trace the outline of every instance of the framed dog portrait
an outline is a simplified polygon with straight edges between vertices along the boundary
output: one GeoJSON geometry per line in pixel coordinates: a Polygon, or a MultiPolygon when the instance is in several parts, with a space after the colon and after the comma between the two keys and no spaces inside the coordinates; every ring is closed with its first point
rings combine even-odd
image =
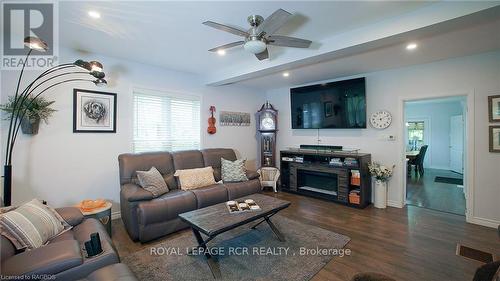
{"type": "Polygon", "coordinates": [[[489,121],[492,122],[500,122],[500,95],[496,95],[494,96],[490,96],[488,97],[489,111],[489,121]]]}
{"type": "Polygon", "coordinates": [[[73,133],[116,133],[116,120],[117,102],[116,100],[117,96],[115,93],[111,93],[79,89],[74,89],[73,94],[73,133]]]}

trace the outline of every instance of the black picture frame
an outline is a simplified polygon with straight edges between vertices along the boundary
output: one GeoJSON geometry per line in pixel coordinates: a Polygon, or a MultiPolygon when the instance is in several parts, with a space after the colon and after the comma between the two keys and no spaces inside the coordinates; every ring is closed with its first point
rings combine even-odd
{"type": "MultiPolygon", "coordinates": [[[[108,92],[97,91],[82,89],[75,88],[73,91],[73,133],[116,133],[117,104],[117,94],[108,92]],[[87,98],[93,97],[97,99],[108,100],[110,104],[107,106],[108,110],[105,114],[113,115],[109,118],[108,116],[109,126],[86,126],[82,123],[83,118],[82,111],[82,94],[87,94],[87,98]],[[110,108],[113,111],[109,111],[110,108]]],[[[99,120],[95,121],[99,123],[99,120]]]]}
{"type": "Polygon", "coordinates": [[[494,123],[500,122],[500,95],[495,95],[493,96],[489,96],[488,99],[488,106],[489,118],[489,122],[494,123]],[[494,109],[496,109],[496,112],[494,112],[494,109]],[[493,104],[496,103],[495,105],[493,104]]]}
{"type": "Polygon", "coordinates": [[[500,148],[496,148],[499,146],[500,146],[498,143],[500,142],[500,126],[489,126],[489,152],[496,153],[500,153],[500,148]],[[495,135],[496,131],[498,135],[496,137],[495,135]],[[493,144],[497,141],[497,145],[493,144]]]}

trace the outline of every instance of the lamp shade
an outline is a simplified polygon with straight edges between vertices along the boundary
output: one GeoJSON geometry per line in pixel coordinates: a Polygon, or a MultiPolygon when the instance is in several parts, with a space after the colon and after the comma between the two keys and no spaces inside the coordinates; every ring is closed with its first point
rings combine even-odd
{"type": "Polygon", "coordinates": [[[107,81],[105,79],[101,78],[94,80],[93,82],[96,86],[101,87],[103,87],[107,85],[107,81]]]}
{"type": "Polygon", "coordinates": [[[90,74],[96,78],[99,79],[101,79],[105,77],[105,73],[101,71],[91,71],[90,74]]]}
{"type": "Polygon", "coordinates": [[[260,40],[249,40],[251,41],[247,41],[244,45],[244,48],[245,50],[254,54],[258,54],[266,50],[266,43],[260,40]]]}
{"type": "Polygon", "coordinates": [[[91,67],[90,63],[80,59],[76,61],[73,64],[76,66],[88,71],[91,71],[91,67]]]}
{"type": "Polygon", "coordinates": [[[90,61],[89,63],[91,68],[91,72],[92,71],[102,72],[103,68],[103,66],[100,62],[96,61],[90,61]]]}
{"type": "Polygon", "coordinates": [[[33,50],[38,50],[36,51],[44,52],[48,50],[48,46],[47,43],[39,38],[31,36],[29,36],[24,39],[24,45],[29,48],[33,50]]]}

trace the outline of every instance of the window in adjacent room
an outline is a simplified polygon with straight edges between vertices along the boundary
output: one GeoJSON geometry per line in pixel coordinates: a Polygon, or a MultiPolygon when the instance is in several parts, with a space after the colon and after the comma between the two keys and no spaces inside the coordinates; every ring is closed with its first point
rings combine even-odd
{"type": "Polygon", "coordinates": [[[412,150],[416,150],[420,149],[421,146],[424,145],[424,133],[425,125],[424,121],[410,121],[412,122],[407,122],[408,134],[408,139],[409,143],[408,144],[411,149],[412,150]]]}
{"type": "Polygon", "coordinates": [[[135,89],[133,93],[133,152],[163,151],[172,151],[194,149],[200,149],[200,98],[195,96],[191,96],[167,93],[148,90],[135,89]]]}

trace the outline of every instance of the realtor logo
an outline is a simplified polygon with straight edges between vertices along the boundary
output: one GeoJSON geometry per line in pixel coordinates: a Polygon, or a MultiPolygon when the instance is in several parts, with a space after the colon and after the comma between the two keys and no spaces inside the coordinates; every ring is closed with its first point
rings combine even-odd
{"type": "Polygon", "coordinates": [[[46,42],[49,48],[46,52],[33,51],[31,56],[26,64],[26,68],[48,68],[56,65],[56,59],[57,43],[56,22],[55,18],[56,12],[56,3],[50,2],[43,3],[15,2],[17,3],[2,2],[2,22],[3,26],[2,35],[2,61],[1,65],[2,69],[17,69],[21,68],[29,49],[24,46],[24,38],[30,36],[39,38],[46,42]]]}

